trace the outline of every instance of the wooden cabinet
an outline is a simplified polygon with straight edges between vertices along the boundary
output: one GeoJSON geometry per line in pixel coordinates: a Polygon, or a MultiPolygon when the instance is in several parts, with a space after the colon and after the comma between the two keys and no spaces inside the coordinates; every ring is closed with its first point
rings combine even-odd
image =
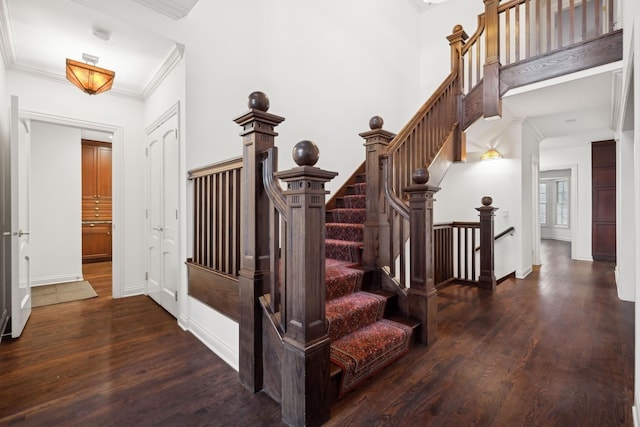
{"type": "Polygon", "coordinates": [[[112,183],[112,153],[111,144],[102,142],[82,140],[82,212],[83,232],[82,236],[83,246],[83,262],[110,260],[111,256],[112,183]]]}
{"type": "Polygon", "coordinates": [[[112,256],[112,242],[111,223],[82,223],[82,257],[83,263],[89,262],[106,261],[111,260],[112,256]]]}

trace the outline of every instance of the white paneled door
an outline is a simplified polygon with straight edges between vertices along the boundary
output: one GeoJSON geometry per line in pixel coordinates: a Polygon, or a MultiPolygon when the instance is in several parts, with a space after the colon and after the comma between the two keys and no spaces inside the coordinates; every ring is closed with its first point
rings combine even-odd
{"type": "Polygon", "coordinates": [[[178,122],[177,115],[173,115],[166,121],[147,136],[147,146],[146,150],[149,186],[147,216],[147,231],[148,239],[147,262],[147,294],[176,318],[178,314],[178,286],[179,280],[178,237],[179,173],[179,155],[178,122]]]}
{"type": "Polygon", "coordinates": [[[31,313],[30,262],[30,241],[29,236],[30,220],[30,138],[25,125],[22,129],[19,117],[18,97],[12,95],[11,99],[10,146],[10,169],[11,231],[4,231],[11,240],[11,313],[12,337],[16,338],[20,336],[31,313]]]}

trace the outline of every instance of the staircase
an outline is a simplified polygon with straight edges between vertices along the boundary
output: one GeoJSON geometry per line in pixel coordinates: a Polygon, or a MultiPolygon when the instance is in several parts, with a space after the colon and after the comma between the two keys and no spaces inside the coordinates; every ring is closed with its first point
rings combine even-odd
{"type": "Polygon", "coordinates": [[[408,322],[402,323],[384,318],[385,312],[391,311],[386,307],[391,294],[383,291],[366,291],[363,282],[365,274],[360,265],[363,241],[363,229],[366,216],[366,188],[365,175],[357,175],[357,183],[347,186],[347,195],[336,200],[337,208],[327,213],[326,234],[326,316],[331,344],[331,362],[341,369],[332,371],[332,376],[338,383],[338,397],[354,388],[408,351],[412,342],[413,330],[418,322],[408,322]]]}
{"type": "MultiPolygon", "coordinates": [[[[383,129],[381,117],[371,118],[370,130],[359,134],[364,138],[366,175],[356,175],[344,194],[325,207],[325,185],[337,174],[315,167],[320,151],[309,141],[300,141],[294,148],[294,160],[298,167],[278,172],[275,129],[285,118],[269,113],[269,100],[261,91],[249,96],[248,111],[234,120],[242,129],[242,169],[236,173],[215,165],[216,176],[208,177],[196,189],[194,210],[203,239],[195,239],[195,253],[205,261],[222,261],[231,268],[209,272],[210,278],[190,277],[190,287],[205,289],[219,307],[236,316],[239,324],[239,381],[252,392],[262,391],[281,404],[283,421],[290,425],[319,426],[330,418],[333,387],[338,398],[356,387],[408,351],[413,341],[429,346],[437,336],[437,292],[434,285],[433,202],[440,181],[452,161],[465,161],[465,130],[481,117],[498,117],[501,113],[501,98],[507,90],[621,59],[622,33],[610,26],[595,25],[599,31],[594,39],[572,37],[567,45],[559,30],[557,43],[547,33],[545,50],[541,32],[529,25],[551,15],[548,4],[556,3],[530,0],[484,0],[486,12],[479,17],[477,30],[470,38],[458,24],[447,38],[451,49],[451,73],[396,136],[383,129]],[[208,227],[221,221],[217,216],[230,223],[241,223],[237,229],[227,225],[219,235],[208,227]],[[233,183],[222,196],[214,193],[226,183],[233,183]],[[240,201],[224,209],[223,201],[240,201]],[[393,313],[414,321],[390,318],[393,313]]],[[[493,240],[491,200],[478,210],[487,217],[486,232],[481,231],[481,248],[493,240]]],[[[493,252],[481,256],[481,275],[493,276],[493,252]]],[[[570,16],[586,1],[571,1],[570,16]]],[[[613,11],[613,0],[608,0],[608,10],[613,11]]],[[[552,28],[548,21],[541,28],[552,28]]]]}

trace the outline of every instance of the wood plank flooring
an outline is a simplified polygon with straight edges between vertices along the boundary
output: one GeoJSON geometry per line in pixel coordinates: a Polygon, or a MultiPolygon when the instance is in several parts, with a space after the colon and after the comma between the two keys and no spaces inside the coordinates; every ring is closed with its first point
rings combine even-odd
{"type": "MultiPolygon", "coordinates": [[[[439,292],[439,340],[430,347],[418,347],[361,388],[334,404],[328,426],[422,426],[632,426],[631,409],[633,402],[634,304],[617,300],[612,263],[570,261],[568,243],[543,241],[543,265],[524,280],[509,279],[498,286],[496,293],[458,285],[448,286],[439,292]]],[[[85,276],[99,293],[99,298],[34,309],[22,338],[0,343],[0,425],[53,425],[281,426],[279,407],[263,394],[250,394],[239,385],[238,374],[190,334],[181,330],[173,318],[145,296],[112,300],[110,263],[86,264],[85,276]]]]}

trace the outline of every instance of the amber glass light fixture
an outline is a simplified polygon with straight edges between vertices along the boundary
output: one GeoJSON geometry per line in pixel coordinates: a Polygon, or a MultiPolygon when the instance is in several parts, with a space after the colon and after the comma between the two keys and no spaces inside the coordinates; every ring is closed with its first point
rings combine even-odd
{"type": "Polygon", "coordinates": [[[493,148],[491,148],[483,154],[481,155],[480,159],[483,160],[493,160],[500,159],[503,157],[502,156],[498,151],[493,148]]]}
{"type": "Polygon", "coordinates": [[[97,62],[98,58],[87,54],[83,54],[83,58],[86,63],[76,61],[66,58],[66,78],[84,92],[90,95],[100,94],[109,90],[112,88],[115,72],[95,66],[97,62]]]}

